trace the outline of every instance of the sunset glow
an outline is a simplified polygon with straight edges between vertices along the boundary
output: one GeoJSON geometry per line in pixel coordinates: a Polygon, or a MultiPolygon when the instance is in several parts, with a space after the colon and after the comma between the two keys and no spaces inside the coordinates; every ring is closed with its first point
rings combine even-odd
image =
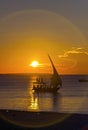
{"type": "Polygon", "coordinates": [[[52,73],[51,66],[48,58],[47,53],[49,53],[54,63],[57,68],[57,71],[62,74],[83,74],[88,73],[88,46],[86,43],[84,35],[82,34],[78,28],[67,19],[60,15],[53,12],[48,11],[44,10],[24,10],[26,11],[21,11],[15,12],[3,18],[0,23],[0,27],[2,34],[1,32],[0,43],[0,60],[1,58],[0,65],[0,73],[52,73]],[[32,60],[35,59],[35,61],[32,60]]]}

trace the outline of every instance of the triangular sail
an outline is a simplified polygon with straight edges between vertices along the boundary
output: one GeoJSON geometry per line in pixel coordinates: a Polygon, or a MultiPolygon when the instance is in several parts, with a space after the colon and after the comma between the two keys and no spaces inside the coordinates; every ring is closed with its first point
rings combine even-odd
{"type": "Polygon", "coordinates": [[[56,69],[50,56],[48,54],[48,56],[53,68],[53,73],[51,81],[50,86],[54,86],[52,87],[57,88],[58,85],[61,85],[62,87],[62,81],[56,69]]]}

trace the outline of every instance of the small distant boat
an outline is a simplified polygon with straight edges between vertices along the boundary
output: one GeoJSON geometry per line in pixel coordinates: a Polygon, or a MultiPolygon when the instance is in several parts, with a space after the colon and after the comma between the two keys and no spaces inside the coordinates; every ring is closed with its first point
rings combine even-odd
{"type": "Polygon", "coordinates": [[[88,79],[79,79],[79,82],[88,82],[88,79]]]}
{"type": "Polygon", "coordinates": [[[36,92],[53,92],[53,93],[58,91],[60,89],[62,85],[62,81],[59,74],[58,73],[52,61],[50,56],[48,55],[50,61],[53,69],[53,74],[51,80],[50,85],[47,85],[43,80],[43,78],[37,78],[35,83],[34,81],[33,84],[33,89],[31,90],[34,90],[36,92]]]}

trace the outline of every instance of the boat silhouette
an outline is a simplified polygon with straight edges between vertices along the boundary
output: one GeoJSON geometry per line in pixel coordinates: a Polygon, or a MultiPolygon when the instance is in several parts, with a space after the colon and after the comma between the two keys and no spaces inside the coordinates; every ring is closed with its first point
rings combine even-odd
{"type": "Polygon", "coordinates": [[[88,82],[88,79],[79,79],[79,82],[88,82]]]}
{"type": "Polygon", "coordinates": [[[50,85],[47,85],[43,80],[43,78],[39,77],[41,78],[37,78],[35,82],[33,82],[33,89],[31,90],[34,90],[36,92],[56,92],[60,89],[62,85],[62,81],[59,74],[58,73],[56,69],[50,56],[48,54],[48,57],[51,63],[53,70],[53,76],[52,74],[50,85]]]}

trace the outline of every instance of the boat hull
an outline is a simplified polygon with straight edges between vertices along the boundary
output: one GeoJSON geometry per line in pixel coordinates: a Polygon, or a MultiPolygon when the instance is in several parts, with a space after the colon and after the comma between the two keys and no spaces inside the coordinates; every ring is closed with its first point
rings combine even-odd
{"type": "Polygon", "coordinates": [[[49,92],[53,93],[57,92],[60,88],[59,87],[57,88],[45,88],[47,89],[43,88],[34,88],[31,90],[34,90],[36,92],[49,92]]]}
{"type": "Polygon", "coordinates": [[[79,79],[79,82],[88,82],[88,80],[84,79],[79,79]]]}

